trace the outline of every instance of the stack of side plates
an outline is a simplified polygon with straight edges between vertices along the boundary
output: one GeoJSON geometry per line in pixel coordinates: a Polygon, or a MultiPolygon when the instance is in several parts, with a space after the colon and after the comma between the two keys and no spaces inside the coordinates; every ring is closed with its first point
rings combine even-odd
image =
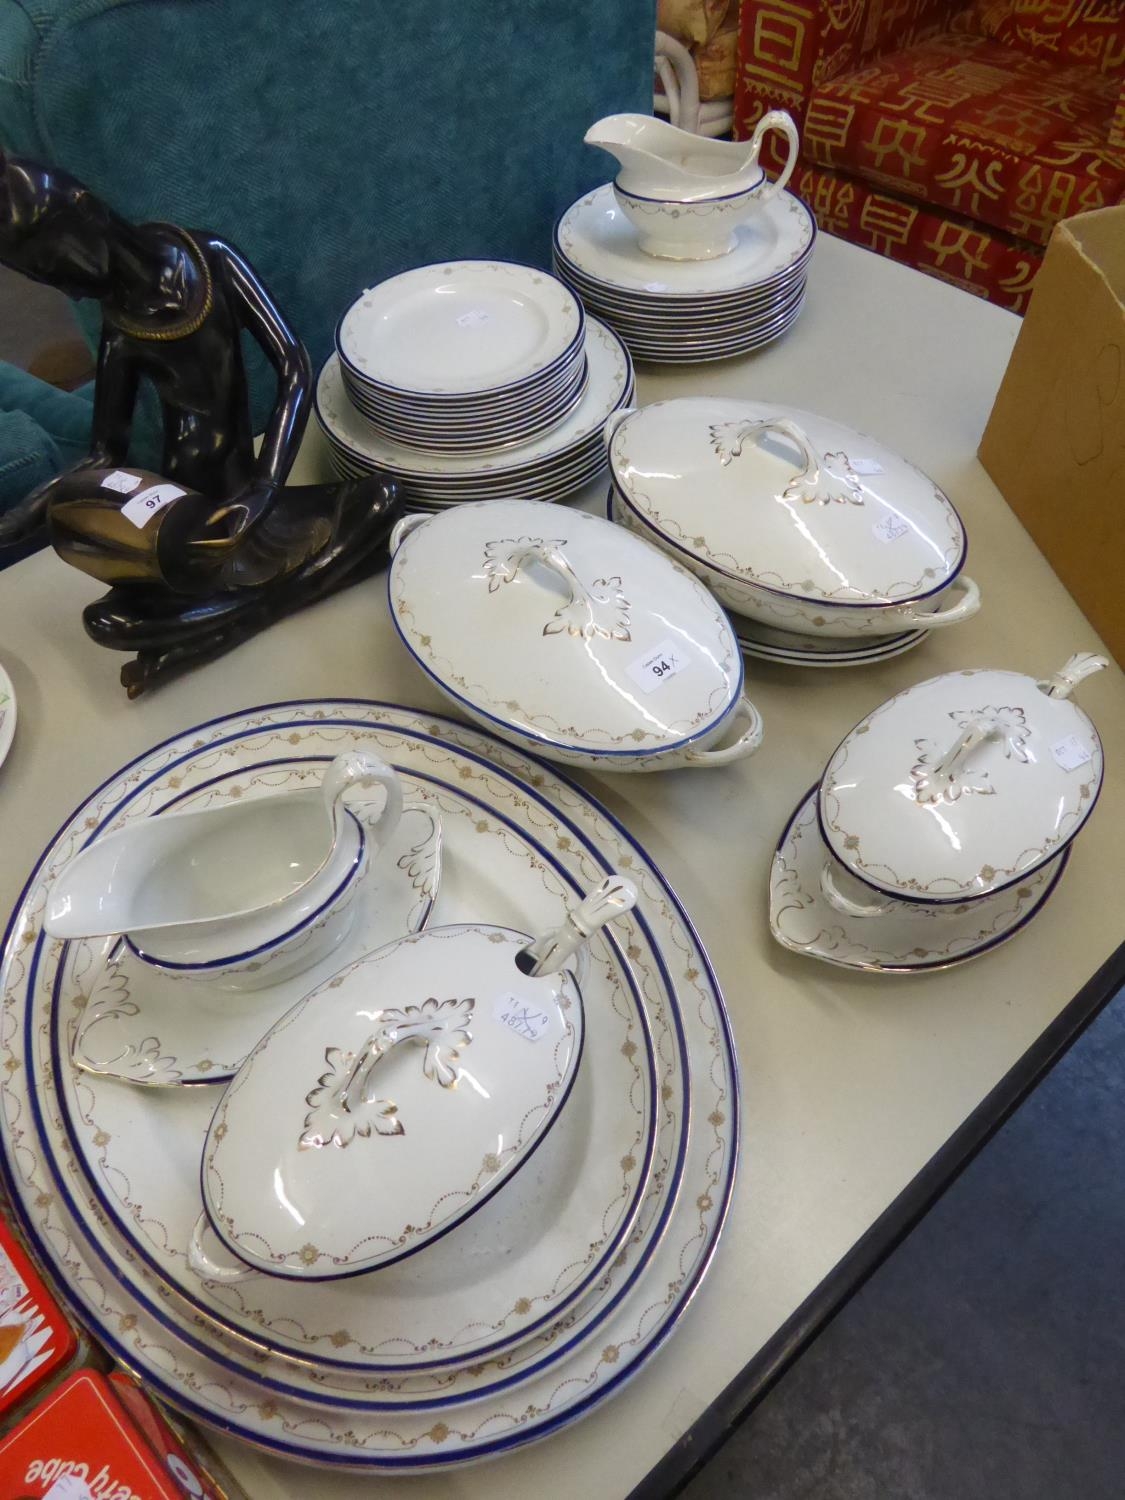
{"type": "Polygon", "coordinates": [[[632,361],[622,341],[598,320],[586,319],[583,347],[588,377],[578,402],[550,430],[528,441],[479,453],[458,453],[413,447],[387,437],[355,408],[340,357],[330,357],[318,380],[315,410],[327,442],[333,466],[342,477],[356,477],[379,471],[391,475],[401,484],[407,504],[417,509],[435,509],[462,501],[514,497],[548,501],[559,500],[599,476],[606,462],[602,431],[608,415],[631,402],[633,391],[632,361]]]}
{"type": "Polygon", "coordinates": [[[450,453],[474,452],[521,443],[558,425],[580,402],[587,383],[583,308],[568,288],[544,271],[507,262],[461,261],[422,266],[394,277],[363,293],[343,316],[337,329],[336,346],[342,378],[352,404],[386,437],[401,444],[450,453]]]}
{"type": "Polygon", "coordinates": [[[728,254],[703,262],[658,259],[640,250],[636,232],[615,201],[611,183],[575,202],[562,216],[555,228],[554,259],[556,273],[574,289],[588,310],[612,326],[636,358],[662,362],[691,363],[737,355],[757,349],[786,331],[800,314],[816,231],[815,218],[802,200],[784,190],[735,231],[736,244],[728,254]]]}

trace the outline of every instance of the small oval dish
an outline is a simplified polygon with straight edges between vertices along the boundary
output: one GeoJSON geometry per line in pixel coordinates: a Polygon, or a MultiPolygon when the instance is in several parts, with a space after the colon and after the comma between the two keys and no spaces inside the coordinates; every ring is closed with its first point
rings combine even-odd
{"type": "Polygon", "coordinates": [[[754,752],[763,737],[760,715],[743,693],[743,667],[736,637],[724,613],[697,580],[650,545],[598,517],[519,500],[464,504],[437,516],[404,517],[392,534],[388,589],[392,621],[417,664],[464,713],[518,745],[564,763],[603,770],[635,771],[723,765],[754,752]]]}
{"type": "Polygon", "coordinates": [[[338,756],[326,770],[322,786],[139,820],[91,845],[65,867],[52,888],[43,925],[49,936],[70,939],[121,934],[135,958],[169,976],[203,981],[227,989],[250,990],[279,982],[310,968],[345,939],[354,916],[356,895],[373,855],[369,836],[382,848],[402,814],[402,791],[396,771],[375,757],[357,751],[338,756]],[[376,784],[383,786],[386,798],[380,814],[364,826],[343,802],[348,788],[376,784]]]}
{"type": "Polygon", "coordinates": [[[728,608],[750,619],[791,632],[828,637],[884,635],[956,624],[976,613],[981,602],[977,586],[961,572],[967,551],[964,527],[951,502],[929,478],[882,444],[816,414],[763,403],[714,398],[683,398],[611,415],[606,430],[615,519],[660,547],[698,575],[728,608]]]}
{"type": "Polygon", "coordinates": [[[817,806],[821,832],[831,856],[820,876],[823,894],[843,915],[878,918],[892,896],[915,903],[960,902],[988,896],[1022,880],[1060,854],[1084,825],[1099,797],[1104,757],[1097,731],[1085,713],[1068,699],[1077,682],[1108,665],[1102,656],[1076,654],[1052,677],[1041,682],[1020,672],[984,669],[947,673],[911,687],[880,706],[849,732],[831,757],[820,784],[817,806]]]}
{"type": "Polygon", "coordinates": [[[306,997],[266,1034],[240,1069],[211,1120],[202,1160],[203,1215],[188,1250],[192,1266],[204,1279],[241,1279],[253,1270],[296,1279],[328,1279],[368,1272],[416,1252],[458,1224],[497,1191],[527,1159],[556,1119],[577,1073],[584,1033],[581,990],[576,975],[587,939],[636,903],[632,884],[612,875],[566,916],[563,926],[539,938],[483,922],[440,927],[397,941],[369,955],[306,997]]]}

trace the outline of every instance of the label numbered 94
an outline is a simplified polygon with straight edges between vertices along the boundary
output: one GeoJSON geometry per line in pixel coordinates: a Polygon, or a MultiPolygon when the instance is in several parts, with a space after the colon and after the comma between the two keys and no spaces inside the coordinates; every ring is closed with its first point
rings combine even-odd
{"type": "Polygon", "coordinates": [[[629,675],[645,693],[650,693],[690,665],[690,654],[684,645],[666,639],[656,647],[635,658],[627,668],[629,675]]]}

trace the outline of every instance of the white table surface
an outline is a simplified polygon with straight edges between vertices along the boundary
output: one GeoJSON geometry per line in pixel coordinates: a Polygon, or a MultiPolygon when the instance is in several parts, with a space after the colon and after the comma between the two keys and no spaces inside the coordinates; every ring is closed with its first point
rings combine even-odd
{"type": "MultiPolygon", "coordinates": [[[[503,1459],[434,1476],[355,1478],[288,1466],[221,1439],[217,1448],[254,1500],[330,1500],[409,1491],[418,1500],[624,1497],[821,1281],[1117,946],[1124,930],[1116,878],[1125,831],[1125,689],[1116,666],[1081,685],[1079,696],[1107,743],[1107,780],[1101,803],[1054,898],[1030,929],[977,964],[911,979],[841,972],[781,950],[768,936],[767,875],[777,834],[839,739],[864,712],[909,683],[951,668],[992,665],[1043,675],[1100,641],[974,458],[977,444],[1019,327],[1015,317],[937,281],[825,236],[816,251],[805,315],[788,338],[752,357],[680,370],[641,367],[639,400],[694,394],[746,395],[817,409],[875,435],[929,471],[959,505],[970,535],[969,569],[984,591],[982,613],[885,665],[847,671],[799,671],[750,662],[747,679],[768,726],[762,751],[728,770],[581,778],[650,850],[685,901],[714,960],[733,1019],[745,1091],[743,1163],[731,1215],[713,1268],[672,1340],[617,1398],[565,1432],[503,1459]]],[[[84,637],[79,609],[101,590],[46,551],[0,574],[0,656],[16,687],[20,719],[12,754],[0,773],[0,907],[10,908],[30,866],[66,814],[103,778],[146,747],[202,720],[264,701],[303,696],[364,696],[441,707],[391,632],[381,576],[279,625],[224,659],[129,704],[116,680],[121,661],[84,637]]],[[[324,463],[312,438],[300,463],[306,475],[324,463]]]]}

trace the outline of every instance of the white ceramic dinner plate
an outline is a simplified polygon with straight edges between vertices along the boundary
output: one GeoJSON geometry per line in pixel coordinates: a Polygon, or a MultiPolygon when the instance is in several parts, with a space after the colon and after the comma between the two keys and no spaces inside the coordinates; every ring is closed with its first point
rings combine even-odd
{"type": "Polygon", "coordinates": [[[13,685],[2,665],[0,665],[0,765],[2,765],[8,754],[15,734],[17,711],[16,698],[13,685]]]}
{"type": "Polygon", "coordinates": [[[766,283],[795,265],[813,244],[817,228],[811,211],[794,195],[784,190],[735,231],[736,247],[727,254],[707,261],[676,261],[653,258],[638,248],[636,232],[614,199],[612,184],[606,184],[570,205],[555,227],[555,251],[563,265],[571,265],[595,282],[637,293],[694,298],[739,291],[766,283]]]}
{"type": "Polygon", "coordinates": [[[636,345],[630,339],[626,340],[635,359],[642,361],[665,363],[698,363],[744,355],[764,347],[786,333],[798,321],[805,303],[803,297],[792,311],[765,330],[758,330],[741,338],[726,340],[718,340],[690,346],[678,341],[659,342],[636,345]]]}
{"type": "Polygon", "coordinates": [[[532,441],[536,436],[559,425],[580,404],[588,385],[588,370],[584,362],[570,387],[542,407],[527,410],[514,418],[500,418],[490,424],[476,422],[460,427],[442,423],[426,428],[389,419],[366,405],[352,394],[353,406],[382,436],[406,446],[434,452],[459,453],[485,453],[499,451],[532,441]]]}
{"type": "Polygon", "coordinates": [[[584,359],[584,346],[579,344],[572,355],[546,378],[517,387],[512,393],[477,398],[471,405],[468,400],[440,408],[432,403],[420,404],[416,398],[402,399],[357,379],[353,371],[341,360],[341,370],[345,385],[356,405],[372,407],[394,421],[422,425],[488,423],[503,417],[509,417],[559,398],[561,393],[572,388],[581,375],[584,359]]]}
{"type": "MultiPolygon", "coordinates": [[[[441,870],[441,824],[436,813],[405,786],[409,800],[399,822],[360,886],[358,914],[344,943],[314,966],[284,981],[233,998],[230,991],[195,980],[186,980],[145,963],[114,938],[91,944],[94,966],[72,1042],[72,1058],[83,1070],[145,1086],[161,1087],[222,1082],[232,1077],[264,1032],[316,985],[365,953],[402,935],[422,930],[431,915],[441,870]]],[[[172,799],[178,811],[221,800],[235,788],[240,798],[260,790],[297,789],[321,773],[320,763],[269,766],[254,774],[240,772],[209,778],[208,785],[172,799]]],[[[364,806],[350,799],[349,804],[363,821],[364,806]]]]}
{"type": "Polygon", "coordinates": [[[596,319],[588,319],[585,349],[589,367],[589,383],[582,402],[561,424],[532,441],[493,456],[429,454],[394,443],[377,435],[349,401],[336,356],[329,359],[318,378],[315,405],[317,418],[330,440],[357,460],[382,469],[398,477],[425,479],[463,477],[474,478],[516,470],[527,471],[568,453],[601,429],[608,415],[621,404],[632,378],[631,360],[620,339],[596,319]]]}
{"type": "Polygon", "coordinates": [[[387,280],[363,293],[342,317],[337,333],[338,354],[366,381],[395,391],[454,398],[471,392],[498,392],[548,371],[573,350],[582,333],[582,309],[569,290],[546,272],[513,263],[465,260],[418,267],[387,280]]]}
{"type": "Polygon", "coordinates": [[[793,305],[804,294],[805,278],[801,277],[792,282],[776,296],[751,305],[717,314],[699,313],[687,318],[660,319],[643,310],[624,312],[614,309],[610,304],[590,299],[590,310],[608,319],[617,333],[667,337],[687,337],[740,332],[769,321],[793,305]]]}
{"type": "Polygon", "coordinates": [[[556,272],[581,298],[588,311],[602,307],[615,316],[649,317],[655,324],[674,326],[701,318],[720,318],[760,309],[775,302],[807,277],[812,252],[811,247],[801,259],[783,273],[765,282],[723,296],[669,298],[645,291],[629,291],[599,283],[581,275],[573,266],[556,255],[554,263],[556,272]]]}
{"type": "Polygon", "coordinates": [[[894,910],[874,916],[852,917],[837,911],[821,892],[820,873],[828,854],[818,829],[815,786],[806,794],[784,830],[775,853],[770,878],[770,926],[776,940],[791,951],[843,967],[873,972],[918,973],[943,969],[982,956],[1020,932],[1037,915],[1054,890],[1069,861],[1071,846],[1020,884],[993,896],[953,905],[912,906],[896,902],[894,910]]]}
{"type": "MultiPolygon", "coordinates": [[[[204,726],[150,753],[100,790],[71,820],[30,883],[9,929],[3,966],[4,1016],[0,1050],[16,1064],[7,1068],[5,1150],[11,1188],[26,1226],[110,1348],[179,1408],[278,1453],[349,1468],[399,1470],[432,1468],[512,1448],[564,1425],[616,1390],[673,1327],[709,1261],[729,1198],[737,1133],[737,1092],[728,1028],[710,970],[674,898],[644,854],[599,807],[555,772],[485,735],[432,715],[348,702],[341,705],[284,705],[204,726]],[[652,934],[663,990],[643,997],[652,1028],[681,1026],[696,1100],[683,1167],[683,1188],[672,1204],[654,1177],[634,1238],[643,1237],[654,1257],[640,1279],[655,1295],[627,1297],[632,1249],[607,1271],[599,1338],[572,1345],[566,1341],[567,1318],[525,1359],[531,1340],[495,1370],[457,1369],[441,1397],[402,1400],[377,1417],[315,1381],[301,1398],[278,1390],[276,1359],[236,1362],[220,1339],[199,1341],[199,1322],[158,1301],[150,1310],[118,1278],[137,1272],[77,1199],[70,1149],[59,1113],[48,1057],[59,946],[46,947],[38,930],[46,877],[84,835],[86,819],[112,809],[126,795],[146,801],[150,787],[181,755],[215,747],[238,722],[267,741],[275,728],[305,724],[316,716],[318,732],[330,734],[345,722],[411,743],[411,763],[428,768],[436,745],[460,762],[488,806],[528,818],[564,878],[581,888],[610,868],[626,868],[642,889],[636,929],[652,934]],[[498,1376],[519,1392],[473,1397],[474,1386],[498,1376]]],[[[170,1109],[164,1128],[175,1133],[175,1113],[201,1098],[198,1090],[132,1092],[137,1101],[158,1101],[170,1109]]]]}

